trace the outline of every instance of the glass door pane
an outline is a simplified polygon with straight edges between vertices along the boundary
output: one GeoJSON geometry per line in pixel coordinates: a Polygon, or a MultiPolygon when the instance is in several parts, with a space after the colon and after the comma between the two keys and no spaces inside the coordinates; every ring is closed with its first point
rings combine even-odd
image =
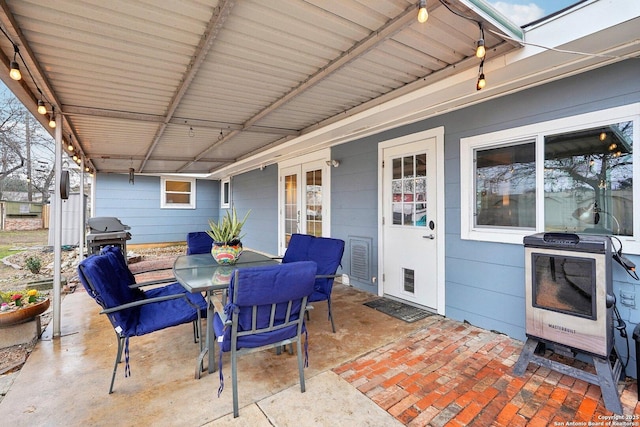
{"type": "Polygon", "coordinates": [[[426,208],[427,193],[426,188],[427,181],[426,178],[426,154],[420,154],[392,159],[392,179],[391,184],[393,217],[392,222],[395,225],[426,227],[427,223],[426,208]]]}
{"type": "Polygon", "coordinates": [[[306,216],[306,233],[320,238],[323,234],[322,229],[322,172],[321,168],[316,170],[307,171],[305,175],[306,180],[305,184],[306,216]]]}
{"type": "Polygon", "coordinates": [[[298,203],[298,190],[297,185],[298,178],[296,173],[291,175],[286,175],[284,179],[284,222],[285,244],[287,248],[292,234],[299,232],[298,223],[298,214],[299,210],[298,203]]]}

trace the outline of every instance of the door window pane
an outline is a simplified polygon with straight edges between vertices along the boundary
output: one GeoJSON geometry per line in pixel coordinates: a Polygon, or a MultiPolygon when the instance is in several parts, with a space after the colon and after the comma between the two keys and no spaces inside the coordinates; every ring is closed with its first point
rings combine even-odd
{"type": "Polygon", "coordinates": [[[633,235],[633,201],[632,182],[633,162],[632,149],[633,129],[632,122],[623,122],[589,129],[545,136],[544,180],[545,204],[545,230],[550,231],[575,232],[629,236],[633,235]]]}
{"type": "Polygon", "coordinates": [[[426,154],[419,154],[391,160],[393,166],[391,187],[392,195],[392,225],[417,226],[426,227],[427,223],[426,188],[426,154]]]}
{"type": "Polygon", "coordinates": [[[511,146],[488,149],[481,149],[475,150],[475,185],[476,199],[475,226],[535,228],[535,145],[534,141],[511,146]]]}
{"type": "Polygon", "coordinates": [[[305,191],[306,197],[306,233],[318,237],[322,237],[322,169],[315,170],[306,172],[306,187],[305,191]]]}
{"type": "Polygon", "coordinates": [[[285,213],[284,224],[285,241],[287,248],[291,237],[291,235],[298,232],[298,215],[297,194],[297,175],[290,175],[284,177],[284,193],[285,213]]]}

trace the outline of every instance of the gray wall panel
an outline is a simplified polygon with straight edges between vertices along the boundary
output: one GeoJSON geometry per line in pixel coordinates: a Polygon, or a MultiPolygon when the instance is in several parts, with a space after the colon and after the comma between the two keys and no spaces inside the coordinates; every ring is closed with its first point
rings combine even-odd
{"type": "Polygon", "coordinates": [[[270,165],[262,170],[258,169],[232,178],[232,201],[239,215],[244,215],[250,208],[251,212],[243,229],[245,236],[242,240],[244,246],[250,248],[276,255],[277,251],[278,231],[277,225],[278,221],[278,169],[276,165],[270,165]]]}

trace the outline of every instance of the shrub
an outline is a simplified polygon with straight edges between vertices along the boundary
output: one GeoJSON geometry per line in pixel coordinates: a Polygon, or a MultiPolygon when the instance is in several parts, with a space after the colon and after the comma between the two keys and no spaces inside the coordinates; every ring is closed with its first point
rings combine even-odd
{"type": "Polygon", "coordinates": [[[40,272],[41,266],[41,259],[35,256],[29,256],[25,261],[26,266],[29,271],[34,274],[38,274],[40,272]]]}

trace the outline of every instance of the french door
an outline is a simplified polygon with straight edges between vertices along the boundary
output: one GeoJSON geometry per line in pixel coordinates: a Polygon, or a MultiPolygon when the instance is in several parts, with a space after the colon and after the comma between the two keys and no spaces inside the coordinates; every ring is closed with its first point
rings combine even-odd
{"type": "Polygon", "coordinates": [[[328,196],[329,187],[328,168],[324,160],[318,160],[280,168],[279,175],[280,191],[279,206],[280,227],[279,250],[280,254],[284,254],[289,242],[291,235],[297,233],[314,235],[320,237],[328,234],[329,227],[328,196]]]}

